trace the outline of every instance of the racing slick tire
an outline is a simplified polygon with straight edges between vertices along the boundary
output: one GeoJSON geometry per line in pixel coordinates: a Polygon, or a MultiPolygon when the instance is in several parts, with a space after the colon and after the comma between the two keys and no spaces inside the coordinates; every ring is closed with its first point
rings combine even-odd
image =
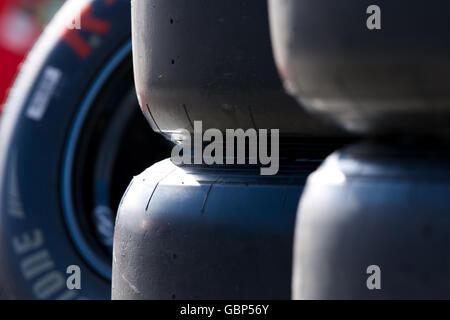
{"type": "Polygon", "coordinates": [[[114,244],[112,298],[128,300],[141,299],[183,300],[200,299],[291,299],[292,249],[297,204],[307,176],[315,167],[314,162],[286,169],[276,176],[260,176],[258,169],[244,168],[236,169],[201,166],[176,166],[168,159],[154,165],[133,179],[119,207],[117,218],[114,244]]]}
{"type": "Polygon", "coordinates": [[[315,173],[309,177],[298,209],[295,235],[293,277],[293,299],[448,299],[450,292],[447,282],[450,275],[450,256],[447,249],[450,238],[449,202],[450,188],[449,142],[405,142],[367,141],[343,149],[330,156],[315,173]]]}
{"type": "Polygon", "coordinates": [[[450,115],[450,87],[447,80],[450,76],[450,46],[447,31],[450,27],[450,21],[446,19],[450,4],[447,0],[436,0],[431,7],[426,0],[411,1],[405,0],[396,1],[382,0],[375,4],[368,0],[344,3],[331,0],[288,0],[284,1],[270,0],[269,5],[272,39],[277,66],[286,88],[304,107],[325,119],[333,120],[349,131],[361,134],[380,135],[403,134],[409,135],[440,134],[448,135],[450,127],[448,119],[450,115]]]}

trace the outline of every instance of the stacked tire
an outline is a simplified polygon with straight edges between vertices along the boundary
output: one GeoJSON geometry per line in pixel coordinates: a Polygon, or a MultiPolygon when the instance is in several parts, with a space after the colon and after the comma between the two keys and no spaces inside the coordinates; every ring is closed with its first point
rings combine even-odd
{"type": "Polygon", "coordinates": [[[306,177],[328,153],[349,137],[336,127],[321,120],[315,120],[299,107],[283,90],[272,55],[266,2],[262,1],[238,0],[220,0],[211,2],[184,0],[134,0],[132,4],[133,52],[137,94],[141,108],[152,128],[170,140],[181,143],[192,140],[196,121],[201,121],[204,130],[214,128],[223,133],[227,129],[280,129],[280,170],[277,176],[259,176],[259,166],[239,165],[175,164],[168,159],[151,167],[133,179],[119,206],[115,232],[113,271],[113,299],[290,299],[293,231],[297,204],[306,177]]]}
{"type": "Polygon", "coordinates": [[[448,129],[449,105],[450,47],[446,30],[450,27],[446,14],[450,8],[448,1],[437,1],[430,5],[425,1],[377,1],[382,17],[382,28],[376,31],[367,29],[364,18],[371,1],[346,4],[334,1],[270,0],[271,25],[276,60],[286,88],[309,110],[321,117],[331,119],[349,131],[363,134],[367,140],[333,153],[318,170],[309,177],[298,211],[294,257],[293,294],[294,299],[449,299],[450,256],[447,249],[450,239],[449,211],[450,181],[448,129]]]}

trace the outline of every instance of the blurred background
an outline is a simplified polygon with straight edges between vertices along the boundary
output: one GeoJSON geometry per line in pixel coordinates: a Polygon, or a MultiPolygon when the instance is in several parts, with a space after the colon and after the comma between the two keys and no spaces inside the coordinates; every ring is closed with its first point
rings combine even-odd
{"type": "Polygon", "coordinates": [[[65,1],[66,0],[0,0],[0,63],[1,67],[0,80],[0,113],[9,89],[14,79],[20,65],[47,23],[65,1]]]}

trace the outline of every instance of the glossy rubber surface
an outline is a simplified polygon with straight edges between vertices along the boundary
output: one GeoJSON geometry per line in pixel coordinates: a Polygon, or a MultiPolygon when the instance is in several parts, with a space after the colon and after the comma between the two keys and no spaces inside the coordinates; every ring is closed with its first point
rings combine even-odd
{"type": "Polygon", "coordinates": [[[283,90],[275,65],[272,53],[266,1],[256,0],[218,0],[214,1],[192,0],[132,0],[133,49],[136,85],[141,107],[153,128],[169,137],[179,129],[185,129],[193,133],[193,121],[202,120],[204,129],[215,128],[222,130],[238,128],[279,129],[282,136],[301,136],[305,137],[333,136],[340,132],[335,128],[311,117],[283,90]]]}
{"type": "Polygon", "coordinates": [[[450,255],[448,248],[450,240],[450,160],[448,143],[390,145],[385,142],[380,144],[366,143],[353,146],[335,153],[309,178],[299,206],[295,239],[293,285],[293,299],[449,299],[450,255]],[[370,288],[377,283],[371,266],[379,266],[379,290],[370,288]]]}
{"type": "Polygon", "coordinates": [[[376,135],[395,134],[413,134],[448,133],[450,126],[450,85],[447,80],[450,76],[450,21],[447,16],[450,9],[450,2],[443,0],[430,1],[422,0],[382,0],[374,2],[369,0],[353,1],[317,0],[270,0],[269,5],[273,45],[278,68],[288,90],[303,106],[324,118],[332,119],[351,132],[376,135]],[[381,29],[368,30],[367,21],[376,12],[368,8],[376,3],[380,10],[381,29]]]}
{"type": "Polygon", "coordinates": [[[293,236],[297,204],[307,175],[314,169],[310,166],[299,166],[295,169],[276,176],[266,177],[260,176],[258,170],[243,169],[223,170],[204,167],[176,167],[168,159],[156,164],[134,178],[125,194],[119,209],[116,225],[113,258],[112,299],[290,299],[293,236]]]}

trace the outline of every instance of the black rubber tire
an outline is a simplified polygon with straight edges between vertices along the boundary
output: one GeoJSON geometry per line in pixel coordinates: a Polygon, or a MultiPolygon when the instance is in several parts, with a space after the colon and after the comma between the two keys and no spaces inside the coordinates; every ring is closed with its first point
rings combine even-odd
{"type": "Polygon", "coordinates": [[[329,0],[270,0],[269,5],[273,45],[279,71],[289,92],[293,94],[303,106],[325,118],[332,118],[348,130],[359,133],[380,135],[393,134],[424,134],[449,133],[450,99],[450,86],[447,80],[450,76],[450,49],[448,33],[450,21],[446,16],[450,10],[450,2],[443,0],[435,0],[431,6],[427,0],[380,0],[375,2],[370,0],[344,2],[329,0]],[[374,11],[369,6],[377,4],[381,11],[381,30],[368,30],[367,20],[374,11]]]}
{"type": "Polygon", "coordinates": [[[315,167],[317,163],[303,164],[288,168],[281,168],[279,175],[267,177],[260,176],[257,169],[212,168],[204,166],[177,167],[168,159],[154,165],[133,179],[120,204],[116,223],[114,249],[112,295],[114,299],[290,299],[293,233],[297,204],[307,176],[315,167]]]}
{"type": "Polygon", "coordinates": [[[281,137],[329,137],[343,134],[337,127],[312,117],[299,107],[293,98],[285,93],[276,70],[271,47],[267,6],[266,1],[254,0],[217,0],[210,2],[199,0],[132,0],[133,52],[135,71],[136,87],[141,107],[153,129],[168,136],[182,128],[192,133],[194,121],[201,120],[204,128],[216,128],[220,130],[239,128],[269,129],[274,128],[279,129],[281,137]]]}
{"type": "Polygon", "coordinates": [[[319,170],[310,176],[300,203],[296,227],[293,278],[293,299],[449,299],[450,255],[448,248],[450,241],[450,159],[448,143],[399,143],[394,145],[366,142],[342,150],[329,157],[319,170]],[[369,286],[378,283],[370,276],[379,275],[379,289],[369,286]]]}
{"type": "Polygon", "coordinates": [[[80,255],[70,237],[63,218],[60,187],[61,165],[67,137],[81,102],[100,72],[115,54],[131,43],[130,2],[125,0],[74,0],[67,2],[45,31],[28,57],[12,90],[1,119],[0,135],[0,264],[2,269],[0,273],[1,298],[30,299],[110,299],[110,281],[101,276],[91,268],[80,255]],[[82,290],[69,291],[66,287],[66,267],[73,264],[81,266],[82,290]],[[82,11],[82,30],[67,31],[67,23],[82,6],[91,9],[82,11]],[[65,38],[71,32],[79,39],[65,38]]]}

